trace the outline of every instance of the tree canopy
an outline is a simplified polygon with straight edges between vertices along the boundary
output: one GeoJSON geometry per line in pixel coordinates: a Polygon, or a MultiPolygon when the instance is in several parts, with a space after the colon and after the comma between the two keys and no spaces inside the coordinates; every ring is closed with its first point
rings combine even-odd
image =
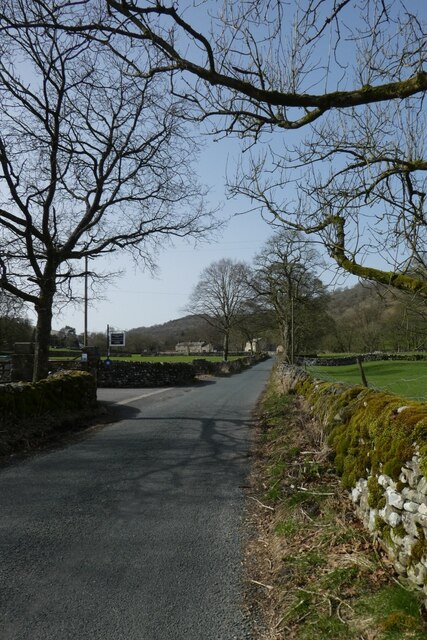
{"type": "Polygon", "coordinates": [[[320,256],[313,246],[303,238],[302,234],[294,230],[282,229],[269,239],[255,259],[252,274],[251,285],[256,294],[266,307],[273,310],[285,356],[290,362],[294,362],[294,354],[310,348],[316,350],[320,342],[326,314],[326,289],[317,274],[321,263],[320,256]]]}
{"type": "Polygon", "coordinates": [[[160,81],[162,98],[167,94],[178,122],[190,120],[209,123],[211,134],[239,136],[245,150],[235,176],[228,177],[230,194],[244,194],[269,222],[316,236],[338,266],[347,272],[427,298],[425,247],[427,223],[425,208],[427,158],[425,148],[426,123],[424,97],[427,86],[426,5],[408,0],[293,0],[288,3],[272,0],[233,1],[151,0],[36,0],[32,2],[5,0],[0,8],[1,30],[10,38],[31,32],[63,34],[83,39],[89,49],[106,50],[132,88],[143,95],[160,81]]]}
{"type": "Polygon", "coordinates": [[[196,152],[193,140],[183,125],[185,106],[166,92],[163,78],[152,77],[138,83],[126,72],[127,66],[98,43],[69,32],[40,26],[24,28],[13,25],[20,20],[39,19],[41,8],[31,2],[4,3],[3,11],[8,11],[9,28],[0,32],[0,283],[3,290],[34,306],[37,313],[35,378],[46,376],[53,303],[73,298],[73,283],[86,272],[81,261],[121,250],[132,251],[141,265],[153,266],[156,247],[165,239],[175,236],[197,237],[213,227],[213,221],[204,208],[203,193],[189,165],[196,152]]]}
{"type": "Polygon", "coordinates": [[[209,1],[109,0],[100,3],[88,1],[79,4],[91,10],[77,25],[73,11],[74,3],[70,2],[67,28],[77,29],[102,42],[128,61],[129,69],[142,83],[145,78],[168,74],[171,93],[186,100],[189,106],[187,117],[210,122],[217,134],[238,134],[253,153],[243,155],[240,170],[230,184],[230,192],[247,195],[269,220],[319,237],[338,266],[353,274],[427,297],[427,281],[407,269],[408,261],[424,259],[422,248],[425,241],[425,174],[427,167],[424,138],[426,129],[423,97],[427,88],[426,55],[426,7],[407,0],[396,2],[389,0],[339,0],[282,2],[267,0],[215,3],[209,1]],[[138,65],[141,50],[149,55],[149,68],[138,65]],[[308,132],[304,139],[291,137],[289,132],[302,129],[308,132]],[[132,44],[124,55],[123,39],[132,44]]]}

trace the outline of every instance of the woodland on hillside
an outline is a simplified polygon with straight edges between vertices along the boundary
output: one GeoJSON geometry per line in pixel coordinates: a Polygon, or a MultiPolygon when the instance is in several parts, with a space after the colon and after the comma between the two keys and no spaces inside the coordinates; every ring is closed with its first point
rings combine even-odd
{"type": "MultiPolygon", "coordinates": [[[[333,352],[410,351],[427,349],[427,311],[425,303],[406,294],[394,292],[372,284],[361,283],[349,288],[337,290],[324,296],[320,307],[314,314],[301,312],[295,315],[296,353],[333,352]]],[[[139,327],[128,331],[126,349],[133,353],[173,351],[177,342],[203,340],[211,343],[220,349],[221,337],[212,327],[197,316],[188,316],[150,327],[139,327]]],[[[243,319],[240,327],[233,330],[231,338],[231,349],[239,351],[243,349],[247,340],[248,330],[253,329],[252,336],[265,338],[266,348],[275,348],[281,340],[273,312],[257,308],[250,317],[243,319]]],[[[91,334],[91,340],[102,348],[105,344],[105,336],[101,334],[91,334]]]]}
{"type": "MultiPolygon", "coordinates": [[[[295,312],[294,324],[296,353],[310,353],[331,352],[335,353],[385,351],[403,352],[421,350],[427,350],[427,310],[424,301],[371,284],[360,283],[352,287],[341,289],[328,293],[318,300],[316,310],[295,312]]],[[[147,327],[139,327],[129,330],[126,335],[126,351],[133,353],[154,353],[175,350],[175,345],[179,342],[204,340],[220,350],[221,346],[221,335],[200,316],[189,315],[166,323],[147,327]]],[[[231,333],[231,351],[242,351],[249,337],[264,338],[264,346],[269,349],[275,349],[280,342],[280,334],[273,311],[256,305],[231,333]]],[[[33,330],[21,307],[9,314],[3,308],[0,317],[0,351],[12,350],[14,341],[31,341],[33,330]]],[[[105,333],[89,333],[89,344],[97,346],[104,352],[106,345],[105,333]]],[[[65,332],[54,333],[53,341],[57,347],[67,347],[69,340],[65,332]]]]}

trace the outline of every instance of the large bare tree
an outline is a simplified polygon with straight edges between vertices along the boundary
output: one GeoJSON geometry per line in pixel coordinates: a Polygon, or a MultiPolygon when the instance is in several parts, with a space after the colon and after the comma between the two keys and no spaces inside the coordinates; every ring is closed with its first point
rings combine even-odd
{"type": "Polygon", "coordinates": [[[400,103],[368,106],[362,113],[358,110],[338,111],[327,123],[314,127],[309,136],[286,154],[271,147],[242,167],[232,186],[232,191],[250,197],[254,208],[258,207],[270,221],[311,234],[321,241],[336,264],[351,274],[408,292],[418,297],[427,298],[427,254],[425,250],[427,235],[427,212],[426,208],[427,178],[426,134],[427,122],[423,99],[412,98],[400,103]]]}
{"type": "Polygon", "coordinates": [[[34,378],[39,379],[48,373],[48,356],[53,304],[60,297],[73,298],[73,281],[84,274],[84,258],[93,258],[121,250],[130,250],[143,265],[152,266],[157,245],[173,236],[199,236],[212,226],[212,220],[204,212],[202,193],[189,164],[195,156],[194,142],[182,126],[184,106],[167,94],[162,78],[152,77],[137,82],[127,72],[127,66],[96,43],[71,33],[46,27],[13,28],[14,21],[32,22],[34,2],[12,2],[9,27],[0,33],[0,285],[3,290],[34,306],[37,316],[34,378]]]}
{"type": "Polygon", "coordinates": [[[185,115],[212,122],[215,130],[224,134],[236,133],[245,139],[245,147],[262,148],[262,154],[243,161],[240,174],[232,183],[230,191],[247,194],[272,218],[284,225],[319,235],[336,263],[347,272],[426,296],[426,281],[408,272],[407,267],[421,256],[425,225],[423,177],[427,164],[424,148],[417,133],[425,131],[423,98],[427,87],[426,4],[409,0],[294,0],[285,3],[280,0],[225,0],[221,3],[161,0],[89,0],[56,2],[34,1],[43,11],[48,3],[50,24],[83,33],[103,43],[128,63],[128,68],[142,83],[148,77],[168,74],[172,94],[182,96],[193,108],[185,115]],[[290,131],[309,131],[308,137],[296,149],[290,131]],[[370,251],[386,258],[383,268],[366,258],[370,251]],[[139,65],[140,52],[149,52],[149,68],[139,65]],[[308,166],[308,173],[300,177],[299,168],[308,166]],[[123,51],[123,41],[130,42],[129,50],[123,51]],[[294,201],[287,196],[294,186],[294,201]],[[371,236],[364,235],[366,229],[374,230],[371,236]],[[418,144],[407,147],[409,139],[418,144]],[[406,136],[409,123],[412,133],[406,136]]]}
{"type": "Polygon", "coordinates": [[[296,0],[284,3],[279,0],[249,0],[242,2],[227,0],[221,3],[159,0],[105,0],[114,22],[98,24],[106,34],[117,33],[131,37],[135,45],[150,43],[153,48],[151,73],[174,72],[183,78],[188,89],[186,93],[207,115],[226,116],[228,131],[235,130],[255,136],[264,128],[296,129],[314,122],[331,110],[399,99],[425,92],[427,88],[427,74],[423,67],[425,60],[425,32],[411,1],[391,2],[387,0],[323,0],[296,0]],[[374,54],[382,58],[380,67],[372,67],[371,62],[374,54]],[[382,45],[387,39],[392,42],[385,53],[382,45]]]}
{"type": "Polygon", "coordinates": [[[227,259],[223,259],[211,264],[203,270],[197,283],[190,297],[186,310],[193,314],[197,314],[206,320],[206,322],[219,331],[223,337],[223,357],[225,361],[228,359],[230,332],[239,322],[246,309],[248,300],[250,300],[252,293],[249,284],[249,267],[243,263],[227,259]]]}

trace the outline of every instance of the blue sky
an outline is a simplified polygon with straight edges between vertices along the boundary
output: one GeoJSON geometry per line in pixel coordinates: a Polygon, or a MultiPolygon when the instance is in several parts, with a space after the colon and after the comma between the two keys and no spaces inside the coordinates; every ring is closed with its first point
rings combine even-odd
{"type": "MultiPolygon", "coordinates": [[[[173,247],[166,247],[158,256],[158,272],[155,277],[137,267],[131,258],[121,255],[109,260],[107,269],[117,270],[124,269],[126,274],[102,289],[103,300],[91,300],[88,315],[88,331],[104,331],[107,324],[122,330],[162,323],[186,315],[184,308],[202,270],[212,262],[225,258],[250,262],[274,230],[256,213],[234,215],[248,207],[248,200],[227,200],[225,193],[225,178],[227,159],[229,164],[238,153],[237,141],[226,140],[216,143],[207,135],[197,164],[198,176],[202,182],[211,188],[210,201],[212,206],[221,205],[220,214],[221,218],[230,220],[218,239],[211,242],[205,241],[195,247],[192,241],[175,240],[173,247]]],[[[70,305],[54,318],[54,330],[66,325],[74,326],[78,332],[82,331],[84,322],[83,305],[75,306],[70,305]]]]}
{"type": "MultiPolygon", "coordinates": [[[[200,180],[211,187],[210,201],[212,205],[221,204],[221,218],[230,220],[218,239],[212,242],[206,241],[195,247],[193,242],[177,240],[172,247],[167,247],[158,256],[158,272],[155,277],[137,267],[131,258],[118,255],[115,260],[108,259],[108,268],[113,270],[124,269],[125,274],[103,289],[103,300],[90,300],[88,316],[88,331],[105,331],[107,324],[117,329],[127,330],[137,327],[163,323],[186,315],[185,306],[202,270],[212,262],[226,258],[250,263],[274,231],[257,212],[234,215],[251,207],[248,199],[227,200],[225,192],[226,164],[230,165],[237,158],[239,151],[238,142],[230,139],[216,143],[207,136],[197,167],[200,180]]],[[[83,331],[84,319],[83,305],[75,306],[70,305],[54,318],[53,328],[58,329],[65,325],[74,326],[78,332],[83,331]]],[[[344,277],[336,280],[335,270],[320,273],[324,282],[345,285],[355,281],[344,277]]]]}
{"type": "MultiPolygon", "coordinates": [[[[213,207],[220,203],[222,218],[231,219],[218,241],[204,243],[197,247],[182,241],[175,242],[175,246],[166,248],[157,256],[158,272],[154,279],[149,273],[138,270],[132,259],[118,256],[116,260],[108,260],[106,270],[124,270],[125,274],[114,282],[103,287],[103,300],[90,299],[88,326],[89,331],[104,331],[108,324],[116,329],[125,330],[140,326],[150,326],[186,315],[184,307],[192,290],[198,281],[201,271],[212,262],[225,258],[250,262],[273,232],[272,228],[255,212],[235,217],[235,213],[250,207],[248,200],[227,200],[225,192],[226,167],[233,167],[237,161],[240,151],[239,141],[230,138],[216,142],[206,135],[197,165],[198,179],[211,188],[210,203],[213,207]]],[[[79,333],[83,330],[83,304],[76,306],[70,305],[55,316],[52,328],[57,329],[67,324],[75,327],[79,333]]],[[[318,273],[325,283],[333,282],[334,286],[350,286],[356,282],[355,278],[334,277],[335,271],[318,273]]],[[[424,12],[426,8],[425,0],[414,0],[412,9],[424,12]]],[[[290,145],[292,132],[285,132],[286,140],[290,145]]],[[[276,133],[275,138],[281,145],[282,135],[276,133]]]]}

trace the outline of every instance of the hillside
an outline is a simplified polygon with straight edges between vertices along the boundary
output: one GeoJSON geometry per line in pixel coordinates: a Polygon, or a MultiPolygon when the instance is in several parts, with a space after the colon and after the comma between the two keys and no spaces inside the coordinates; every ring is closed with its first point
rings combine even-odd
{"type": "Polygon", "coordinates": [[[189,315],[182,318],[175,319],[162,324],[159,324],[148,327],[139,327],[132,329],[127,332],[127,347],[131,350],[136,352],[146,350],[174,350],[177,342],[196,341],[200,340],[216,344],[221,342],[221,338],[217,332],[200,316],[189,315]]]}
{"type": "MultiPolygon", "coordinates": [[[[424,302],[408,295],[368,283],[361,283],[349,288],[337,290],[325,296],[323,312],[305,318],[306,325],[302,325],[302,319],[295,318],[295,330],[298,336],[304,328],[306,344],[298,347],[302,353],[323,351],[336,353],[381,351],[413,351],[427,348],[426,319],[426,310],[424,302]]],[[[189,315],[164,323],[146,327],[137,327],[128,331],[126,337],[126,349],[135,353],[148,352],[174,351],[176,343],[191,341],[206,341],[220,349],[222,341],[221,335],[199,316],[189,315]]],[[[266,310],[242,325],[240,331],[233,331],[231,350],[241,350],[249,337],[265,337],[272,349],[281,341],[275,316],[266,310]]],[[[89,343],[105,349],[105,334],[91,334],[89,343]]]]}

